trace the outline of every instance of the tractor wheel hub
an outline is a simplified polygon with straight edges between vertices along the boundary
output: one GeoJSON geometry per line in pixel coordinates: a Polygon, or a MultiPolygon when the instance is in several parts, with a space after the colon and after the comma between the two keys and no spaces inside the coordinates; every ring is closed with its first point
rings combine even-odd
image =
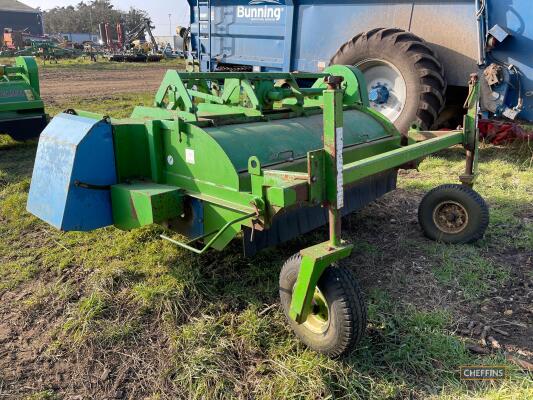
{"type": "Polygon", "coordinates": [[[389,100],[390,94],[389,89],[384,85],[380,83],[379,83],[371,89],[369,93],[369,100],[374,103],[377,104],[385,104],[389,100]]]}

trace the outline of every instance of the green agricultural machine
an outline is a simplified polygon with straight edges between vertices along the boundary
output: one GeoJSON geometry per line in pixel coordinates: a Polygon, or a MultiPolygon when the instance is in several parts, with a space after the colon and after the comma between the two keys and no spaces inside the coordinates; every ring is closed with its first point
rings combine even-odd
{"type": "Polygon", "coordinates": [[[184,73],[168,71],[151,107],[137,107],[128,119],[117,119],[73,109],[55,117],[40,138],[27,209],[43,220],[64,231],[86,231],[112,225],[127,230],[158,223],[167,229],[162,239],[200,255],[210,249],[222,250],[236,237],[241,237],[245,255],[250,256],[265,248],[275,246],[329,223],[329,239],[303,250],[289,259],[281,269],[280,280],[281,303],[291,326],[302,341],[312,348],[333,357],[343,355],[357,344],[366,327],[366,310],[364,300],[353,274],[338,263],[352,253],[352,245],[341,238],[341,217],[361,208],[396,187],[398,168],[415,168],[422,157],[452,146],[461,145],[466,149],[466,169],[460,184],[443,186],[430,191],[420,205],[419,216],[422,229],[429,238],[452,243],[466,243],[482,238],[488,223],[488,211],[484,201],[471,187],[476,173],[478,139],[476,128],[478,83],[473,79],[463,131],[421,132],[414,127],[409,137],[403,137],[388,120],[370,108],[364,78],[357,69],[345,66],[333,66],[319,74],[295,73],[184,73]],[[304,88],[297,83],[304,80],[315,83],[304,88]]]}
{"type": "Polygon", "coordinates": [[[22,141],[37,137],[47,125],[48,119],[44,109],[44,104],[40,97],[40,90],[38,68],[34,57],[16,57],[16,64],[12,66],[4,65],[0,65],[0,133],[9,134],[13,139],[22,141]]]}

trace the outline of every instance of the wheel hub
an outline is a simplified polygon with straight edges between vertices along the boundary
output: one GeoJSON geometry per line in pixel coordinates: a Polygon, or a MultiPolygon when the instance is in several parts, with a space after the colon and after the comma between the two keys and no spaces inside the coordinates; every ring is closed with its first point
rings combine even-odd
{"type": "Polygon", "coordinates": [[[312,332],[320,334],[326,332],[329,326],[329,317],[328,304],[324,296],[318,287],[317,287],[313,296],[311,310],[306,320],[303,325],[312,332]]]}
{"type": "Polygon", "coordinates": [[[400,116],[404,109],[407,97],[407,87],[405,79],[399,70],[391,63],[387,61],[378,59],[366,59],[354,65],[362,71],[367,82],[367,87],[371,107],[387,117],[390,121],[395,122],[400,116]]]}
{"type": "Polygon", "coordinates": [[[383,104],[387,103],[388,99],[389,99],[390,95],[389,89],[385,86],[378,82],[378,84],[372,88],[372,89],[369,93],[369,100],[374,103],[379,104],[383,104]]]}
{"type": "Polygon", "coordinates": [[[468,214],[465,208],[459,203],[452,201],[441,202],[434,210],[433,215],[433,220],[436,226],[443,232],[451,234],[456,234],[462,232],[468,224],[468,214]]]}

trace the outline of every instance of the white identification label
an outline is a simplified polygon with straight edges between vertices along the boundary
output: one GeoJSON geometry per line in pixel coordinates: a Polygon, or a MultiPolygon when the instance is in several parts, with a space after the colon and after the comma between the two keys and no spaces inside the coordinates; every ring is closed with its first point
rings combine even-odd
{"type": "Polygon", "coordinates": [[[337,170],[337,209],[343,208],[344,204],[343,176],[343,129],[343,127],[336,128],[336,148],[337,170]]]}
{"type": "Polygon", "coordinates": [[[185,149],[185,153],[186,163],[193,164],[195,164],[195,153],[193,149],[185,149]]]}

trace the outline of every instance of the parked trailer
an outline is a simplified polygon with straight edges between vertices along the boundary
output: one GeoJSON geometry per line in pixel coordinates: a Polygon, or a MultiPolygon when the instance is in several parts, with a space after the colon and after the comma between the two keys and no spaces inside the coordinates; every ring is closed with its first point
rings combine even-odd
{"type": "Polygon", "coordinates": [[[328,0],[188,0],[190,5],[192,54],[203,70],[305,71],[312,72],[322,71],[330,64],[356,65],[365,75],[372,107],[385,114],[404,134],[414,120],[423,128],[456,126],[457,107],[443,113],[447,95],[449,104],[461,104],[467,93],[465,84],[470,73],[483,68],[481,106],[486,118],[506,118],[510,121],[533,121],[533,8],[530,0],[328,0]]]}

